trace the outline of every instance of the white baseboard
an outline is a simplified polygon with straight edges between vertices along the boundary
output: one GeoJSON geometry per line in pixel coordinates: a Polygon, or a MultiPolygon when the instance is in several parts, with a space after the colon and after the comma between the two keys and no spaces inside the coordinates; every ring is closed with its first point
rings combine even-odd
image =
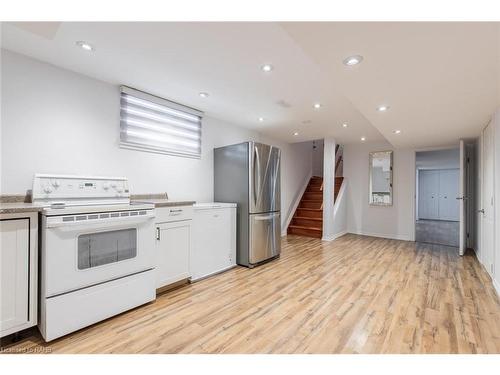
{"type": "Polygon", "coordinates": [[[410,236],[406,235],[388,234],[377,233],[360,231],[346,231],[349,233],[366,236],[369,236],[381,238],[392,239],[406,241],[413,241],[410,236]]]}
{"type": "Polygon", "coordinates": [[[348,233],[347,231],[343,231],[338,233],[337,233],[330,236],[325,236],[321,239],[324,241],[332,241],[348,233]]]}
{"type": "Polygon", "coordinates": [[[499,296],[500,298],[500,285],[493,277],[492,279],[493,285],[495,290],[497,294],[497,296],[499,296]]]}

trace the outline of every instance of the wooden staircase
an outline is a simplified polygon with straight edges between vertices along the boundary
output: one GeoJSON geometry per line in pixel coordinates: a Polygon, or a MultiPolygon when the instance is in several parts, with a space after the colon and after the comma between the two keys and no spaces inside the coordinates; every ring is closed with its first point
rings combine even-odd
{"type": "MultiPolygon", "coordinates": [[[[296,211],[288,228],[287,233],[292,234],[318,238],[322,238],[323,218],[323,178],[321,177],[313,176],[310,181],[303,195],[296,211]]],[[[334,199],[336,199],[343,181],[343,177],[336,177],[335,180],[334,199]]]]}
{"type": "Polygon", "coordinates": [[[296,211],[288,228],[288,234],[292,234],[320,238],[322,237],[322,232],[323,212],[322,208],[323,204],[323,178],[314,176],[310,180],[308,185],[303,195],[296,211]]]}

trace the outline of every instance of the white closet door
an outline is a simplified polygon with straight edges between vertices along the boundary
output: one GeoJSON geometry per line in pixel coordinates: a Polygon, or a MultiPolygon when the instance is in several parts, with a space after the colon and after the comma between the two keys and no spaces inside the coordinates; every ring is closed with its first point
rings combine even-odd
{"type": "Polygon", "coordinates": [[[440,220],[459,221],[459,212],[460,202],[456,199],[459,195],[459,178],[460,176],[459,169],[451,169],[447,170],[439,170],[439,214],[438,216],[440,220]]]}
{"type": "Polygon", "coordinates": [[[484,265],[490,276],[493,276],[494,252],[495,241],[494,198],[494,142],[492,125],[490,123],[483,131],[483,150],[482,175],[483,183],[481,195],[481,207],[484,211],[482,215],[481,232],[481,257],[484,265]]]}
{"type": "Polygon", "coordinates": [[[419,219],[438,219],[439,215],[439,171],[433,170],[421,170],[419,173],[419,219]]]}

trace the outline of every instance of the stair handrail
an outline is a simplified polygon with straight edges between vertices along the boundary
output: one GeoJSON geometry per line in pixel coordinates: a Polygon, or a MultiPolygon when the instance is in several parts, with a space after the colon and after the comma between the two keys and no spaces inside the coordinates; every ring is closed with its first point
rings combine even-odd
{"type": "Polygon", "coordinates": [[[343,177],[343,146],[338,144],[336,145],[335,160],[335,177],[343,177]]]}

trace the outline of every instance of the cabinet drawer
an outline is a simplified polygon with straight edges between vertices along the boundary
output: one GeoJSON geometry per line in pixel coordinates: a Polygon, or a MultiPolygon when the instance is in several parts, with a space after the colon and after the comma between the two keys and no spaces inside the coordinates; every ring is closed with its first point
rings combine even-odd
{"type": "Polygon", "coordinates": [[[193,206],[176,206],[174,207],[157,207],[155,210],[156,215],[155,222],[158,223],[171,222],[185,220],[191,220],[193,217],[193,206]]]}

